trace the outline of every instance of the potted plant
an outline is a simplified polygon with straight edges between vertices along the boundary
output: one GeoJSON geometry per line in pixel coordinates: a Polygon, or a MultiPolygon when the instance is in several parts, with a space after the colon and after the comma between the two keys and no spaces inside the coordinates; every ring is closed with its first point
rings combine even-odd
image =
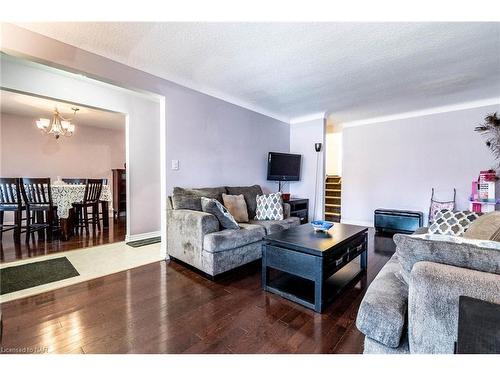
{"type": "Polygon", "coordinates": [[[491,151],[497,163],[496,169],[500,168],[500,120],[496,112],[485,116],[484,123],[476,127],[475,131],[483,135],[486,139],[485,144],[491,151]]]}

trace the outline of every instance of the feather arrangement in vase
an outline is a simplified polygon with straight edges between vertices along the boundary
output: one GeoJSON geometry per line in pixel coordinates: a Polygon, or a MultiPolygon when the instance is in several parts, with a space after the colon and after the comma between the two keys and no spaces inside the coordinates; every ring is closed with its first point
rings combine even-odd
{"type": "Polygon", "coordinates": [[[484,123],[476,127],[475,130],[483,135],[486,139],[485,144],[491,151],[497,163],[496,169],[500,168],[500,120],[496,112],[485,116],[484,123]]]}

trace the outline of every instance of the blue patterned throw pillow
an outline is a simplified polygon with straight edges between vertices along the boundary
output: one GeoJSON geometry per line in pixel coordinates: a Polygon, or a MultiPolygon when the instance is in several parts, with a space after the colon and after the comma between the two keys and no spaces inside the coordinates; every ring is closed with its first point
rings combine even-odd
{"type": "Polygon", "coordinates": [[[239,225],[231,214],[218,200],[211,198],[201,197],[201,201],[202,211],[209,213],[215,216],[218,220],[223,228],[228,229],[239,229],[239,225]]]}
{"type": "Polygon", "coordinates": [[[256,199],[257,203],[256,215],[255,220],[284,220],[283,209],[283,204],[281,194],[281,192],[264,195],[257,195],[256,199]]]}

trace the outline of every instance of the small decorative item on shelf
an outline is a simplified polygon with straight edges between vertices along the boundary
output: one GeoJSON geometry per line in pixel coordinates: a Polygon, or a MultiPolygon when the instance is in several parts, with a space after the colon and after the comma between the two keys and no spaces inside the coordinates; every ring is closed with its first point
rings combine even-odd
{"type": "Polygon", "coordinates": [[[326,232],[335,225],[333,224],[335,223],[331,222],[322,220],[315,220],[310,222],[316,232],[326,232]]]}
{"type": "Polygon", "coordinates": [[[290,199],[291,194],[289,193],[282,193],[282,196],[283,202],[288,202],[290,199]]]}
{"type": "Polygon", "coordinates": [[[495,192],[496,172],[492,170],[488,170],[486,171],[481,171],[477,180],[472,182],[472,190],[470,198],[470,203],[469,207],[470,211],[486,213],[495,211],[495,207],[499,202],[495,196],[495,192]]]}

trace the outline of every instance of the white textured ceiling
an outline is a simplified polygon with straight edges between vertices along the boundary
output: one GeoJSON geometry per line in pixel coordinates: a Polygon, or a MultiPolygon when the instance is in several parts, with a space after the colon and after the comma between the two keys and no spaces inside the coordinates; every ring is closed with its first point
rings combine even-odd
{"type": "Polygon", "coordinates": [[[70,121],[77,126],[89,126],[114,130],[125,130],[125,115],[118,113],[110,112],[82,106],[19,93],[2,90],[0,90],[0,109],[1,113],[9,114],[33,118],[33,125],[35,125],[35,120],[41,118],[52,118],[54,109],[57,108],[60,113],[63,117],[71,118],[73,115],[73,107],[79,108],[77,115],[70,121]]]}
{"type": "Polygon", "coordinates": [[[28,23],[18,24],[34,31],[173,81],[285,119],[321,112],[328,112],[334,121],[345,122],[500,96],[500,23],[28,23]]]}

